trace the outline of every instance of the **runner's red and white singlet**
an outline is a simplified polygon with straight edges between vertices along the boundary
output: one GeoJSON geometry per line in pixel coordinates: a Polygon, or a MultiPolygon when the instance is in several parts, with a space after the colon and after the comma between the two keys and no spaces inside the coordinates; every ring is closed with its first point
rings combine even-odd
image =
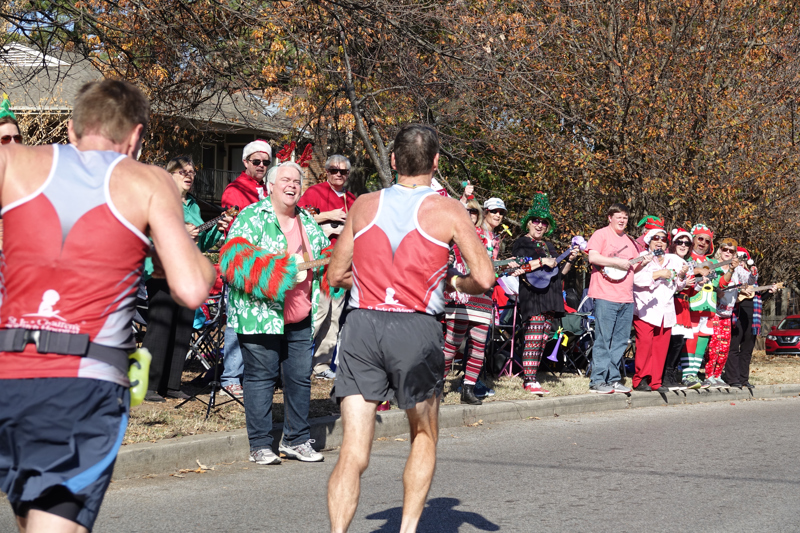
{"type": "MultiPolygon", "coordinates": [[[[36,192],[3,208],[5,261],[2,268],[2,306],[0,310],[0,328],[21,328],[87,334],[94,343],[115,348],[130,349],[135,347],[131,325],[144,258],[150,247],[149,240],[119,213],[110,198],[109,182],[113,169],[126,156],[112,151],[80,151],[72,145],[53,145],[53,163],[47,179],[36,192]]],[[[85,357],[37,353],[35,344],[29,344],[23,352],[0,352],[0,379],[55,377],[87,377],[127,384],[127,377],[111,365],[85,357]]]]}
{"type": "Polygon", "coordinates": [[[423,231],[418,220],[418,213],[421,203],[430,195],[437,194],[429,187],[408,188],[396,185],[381,191],[378,208],[374,219],[363,229],[355,235],[352,266],[353,285],[351,290],[350,305],[355,308],[397,312],[421,312],[434,315],[444,312],[443,292],[449,255],[449,244],[435,239],[423,231]]]}

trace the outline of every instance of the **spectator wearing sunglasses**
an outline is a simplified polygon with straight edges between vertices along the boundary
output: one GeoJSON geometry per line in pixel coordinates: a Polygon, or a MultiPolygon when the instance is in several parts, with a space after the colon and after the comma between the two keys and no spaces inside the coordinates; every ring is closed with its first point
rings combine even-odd
{"type": "MultiPolygon", "coordinates": [[[[267,186],[265,182],[265,177],[270,166],[272,149],[269,143],[263,140],[256,140],[246,145],[243,151],[243,162],[245,169],[237,178],[226,187],[221,198],[221,205],[224,210],[236,206],[240,210],[268,196],[267,186]]],[[[221,378],[221,385],[230,394],[238,398],[243,398],[243,390],[241,381],[244,369],[242,356],[237,336],[232,326],[225,329],[225,354],[223,360],[223,372],[221,378]]],[[[228,228],[232,227],[232,220],[228,228]]]]}
{"type": "Polygon", "coordinates": [[[0,145],[6,145],[12,143],[22,144],[22,138],[16,116],[10,109],[10,103],[8,98],[5,94],[1,105],[0,106],[0,145]]]}
{"type": "MultiPolygon", "coordinates": [[[[304,208],[313,208],[318,212],[314,218],[330,241],[334,243],[342,231],[348,213],[356,199],[354,194],[345,190],[345,183],[349,175],[351,164],[348,158],[342,155],[337,154],[329,157],[325,164],[326,181],[309,187],[301,197],[297,205],[304,208]]],[[[313,361],[314,376],[318,379],[327,380],[335,380],[335,373],[331,368],[332,359],[338,339],[340,327],[340,318],[345,302],[344,294],[335,299],[322,292],[315,318],[315,351],[313,361]]]]}
{"type": "Polygon", "coordinates": [[[237,206],[240,210],[268,196],[268,192],[265,183],[265,177],[270,166],[272,149],[269,143],[263,140],[256,140],[246,145],[243,151],[242,159],[245,169],[237,178],[226,187],[221,198],[221,204],[224,209],[237,206]]]}
{"type": "Polygon", "coordinates": [[[684,289],[689,264],[673,254],[666,253],[668,238],[665,229],[656,227],[646,233],[643,239],[648,248],[639,255],[653,254],[654,258],[635,273],[633,287],[634,305],[634,315],[633,322],[636,338],[635,373],[632,380],[633,390],[666,393],[669,389],[662,385],[662,376],[670,340],[672,327],[676,324],[676,317],[673,296],[675,292],[684,289]]]}
{"type": "Polygon", "coordinates": [[[702,386],[721,388],[729,388],[728,384],[720,378],[727,361],[731,337],[731,319],[738,296],[739,289],[727,289],[727,287],[751,283],[751,271],[741,266],[737,252],[738,242],[730,237],[719,240],[719,245],[714,257],[714,262],[722,262],[731,261],[730,263],[717,268],[718,277],[719,293],[715,315],[711,320],[711,328],[713,332],[708,347],[708,359],[705,368],[705,379],[702,386]]]}
{"type": "MultiPolygon", "coordinates": [[[[698,374],[707,349],[710,336],[714,333],[711,324],[715,312],[707,310],[699,310],[699,306],[694,304],[695,309],[690,309],[690,315],[692,326],[693,336],[687,339],[684,353],[681,359],[683,384],[692,390],[704,386],[699,380],[698,374]]],[[[691,228],[692,242],[692,249],[690,257],[692,264],[698,264],[704,262],[714,250],[713,241],[714,234],[705,224],[696,224],[691,228]]],[[[697,293],[703,287],[705,280],[695,285],[693,294],[697,293]]],[[[718,280],[714,280],[713,284],[718,284],[718,280]]]]}
{"type": "MultiPolygon", "coordinates": [[[[678,369],[678,364],[687,340],[693,337],[692,325],[690,316],[689,297],[695,293],[694,283],[687,283],[684,289],[676,292],[673,298],[676,318],[676,322],[672,329],[663,373],[662,384],[670,390],[684,390],[688,387],[683,384],[678,369]]],[[[689,260],[692,247],[692,236],[688,231],[682,228],[672,229],[672,241],[669,249],[670,253],[685,261],[689,260]]],[[[700,388],[700,381],[693,383],[693,388],[700,388]]]]}

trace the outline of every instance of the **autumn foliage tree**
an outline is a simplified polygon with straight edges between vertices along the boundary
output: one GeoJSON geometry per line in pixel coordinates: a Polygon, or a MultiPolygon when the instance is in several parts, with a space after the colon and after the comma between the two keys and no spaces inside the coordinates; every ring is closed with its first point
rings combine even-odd
{"type": "Polygon", "coordinates": [[[759,2],[695,0],[641,2],[632,0],[530,2],[475,0],[416,2],[297,0],[284,2],[200,0],[82,0],[78,2],[10,2],[1,17],[39,46],[62,46],[91,58],[106,73],[137,81],[161,108],[181,113],[224,93],[246,91],[283,102],[301,132],[314,134],[316,145],[351,156],[356,163],[357,188],[363,189],[368,176],[379,186],[391,184],[390,141],[398,125],[412,120],[434,124],[443,136],[441,177],[456,189],[467,178],[478,186],[478,195],[506,197],[512,219],[521,219],[533,191],[549,191],[563,240],[575,233],[587,234],[605,223],[604,210],[619,199],[632,207],[634,221],[645,214],[662,215],[671,226],[707,223],[721,236],[733,236],[752,249],[768,277],[797,280],[800,255],[796,133],[799,30],[797,5],[773,0],[759,2]]]}

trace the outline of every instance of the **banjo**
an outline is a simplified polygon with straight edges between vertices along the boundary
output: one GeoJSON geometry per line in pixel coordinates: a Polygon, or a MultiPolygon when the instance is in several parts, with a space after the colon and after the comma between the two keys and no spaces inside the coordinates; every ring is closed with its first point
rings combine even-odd
{"type": "MultiPolygon", "coordinates": [[[[628,268],[624,270],[616,267],[608,266],[603,267],[602,274],[608,279],[612,281],[619,281],[623,279],[627,276],[630,267],[635,265],[647,258],[651,254],[649,254],[639,256],[628,261],[628,268]]],[[[652,255],[658,257],[664,255],[664,251],[660,249],[657,249],[652,252],[652,255]]]]}

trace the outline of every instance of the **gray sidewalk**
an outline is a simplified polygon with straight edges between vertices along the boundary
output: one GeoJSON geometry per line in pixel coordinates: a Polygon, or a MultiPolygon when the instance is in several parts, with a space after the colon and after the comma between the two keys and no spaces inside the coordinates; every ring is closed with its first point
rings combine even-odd
{"type": "MultiPolygon", "coordinates": [[[[499,401],[487,402],[480,406],[458,405],[443,405],[440,412],[440,428],[458,427],[479,422],[490,423],[539,417],[635,408],[719,401],[743,401],[800,395],[800,384],[759,386],[751,392],[747,389],[719,390],[715,389],[678,391],[665,394],[634,392],[629,396],[619,394],[605,395],[592,394],[514,401],[499,401]]],[[[208,466],[216,464],[247,460],[249,448],[246,431],[242,430],[191,436],[166,440],[155,443],[142,443],[123,446],[119,452],[113,478],[120,479],[173,472],[180,469],[197,467],[197,461],[208,466]]],[[[331,449],[341,445],[342,427],[339,417],[311,419],[311,438],[315,440],[317,449],[331,449]]],[[[408,433],[405,411],[394,409],[377,414],[375,438],[389,437],[408,433]]],[[[281,429],[276,429],[276,442],[281,429]]]]}

